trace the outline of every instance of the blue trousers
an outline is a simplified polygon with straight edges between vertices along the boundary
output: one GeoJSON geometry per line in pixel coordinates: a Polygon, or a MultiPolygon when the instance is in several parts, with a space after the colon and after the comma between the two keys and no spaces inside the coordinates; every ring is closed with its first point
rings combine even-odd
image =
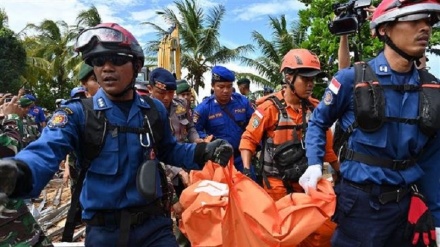
{"type": "MultiPolygon", "coordinates": [[[[127,246],[144,247],[178,247],[175,236],[174,237],[172,226],[173,222],[169,217],[159,216],[153,216],[144,222],[144,223],[130,228],[130,238],[127,246]]],[[[101,226],[92,226],[88,225],[86,229],[86,235],[85,246],[89,247],[116,246],[119,235],[119,226],[115,225],[101,226]]]]}
{"type": "Polygon", "coordinates": [[[383,205],[377,200],[380,193],[380,187],[375,185],[370,193],[360,190],[349,185],[342,180],[335,188],[337,196],[337,206],[334,221],[338,224],[336,230],[333,235],[331,241],[332,246],[337,247],[405,247],[412,246],[409,239],[405,235],[410,198],[410,192],[399,202],[390,202],[383,205]]]}

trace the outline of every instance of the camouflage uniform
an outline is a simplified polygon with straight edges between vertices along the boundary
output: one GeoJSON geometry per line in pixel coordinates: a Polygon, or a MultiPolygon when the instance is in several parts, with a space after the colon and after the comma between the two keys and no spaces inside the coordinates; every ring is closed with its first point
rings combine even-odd
{"type": "MultiPolygon", "coordinates": [[[[28,208],[22,199],[14,200],[16,199],[6,199],[0,195],[0,199],[4,198],[0,202],[0,247],[19,246],[53,246],[29,211],[28,208]]],[[[0,156],[1,158],[14,156],[21,148],[21,137],[19,127],[23,125],[16,114],[9,114],[2,122],[0,133],[0,156]]]]}
{"type": "MultiPolygon", "coordinates": [[[[197,130],[195,129],[193,121],[191,116],[191,112],[185,99],[174,98],[170,106],[169,112],[170,124],[173,134],[177,141],[178,142],[195,142],[199,137],[197,130]]],[[[168,165],[166,165],[166,174],[168,178],[172,183],[174,187],[175,192],[172,204],[176,203],[180,195],[184,188],[184,184],[180,182],[178,175],[182,168],[168,165]]],[[[189,242],[177,227],[175,231],[176,238],[180,247],[184,247],[191,246],[189,242]]]]}
{"type": "Polygon", "coordinates": [[[250,102],[253,108],[256,109],[256,100],[257,98],[255,93],[250,92],[246,95],[245,96],[250,102]]]}
{"type": "MultiPolygon", "coordinates": [[[[194,124],[187,105],[186,101],[183,99],[174,98],[170,106],[169,113],[170,125],[174,136],[178,142],[195,142],[196,139],[200,139],[198,133],[194,126],[194,124]]],[[[178,178],[177,176],[182,169],[183,168],[172,166],[166,165],[166,171],[167,175],[173,183],[174,187],[178,185],[178,178]]],[[[181,194],[178,192],[179,196],[181,194]]]]}
{"type": "Polygon", "coordinates": [[[22,135],[22,139],[23,147],[25,147],[31,142],[36,140],[40,136],[40,132],[38,130],[38,126],[34,119],[33,115],[27,114],[22,120],[22,132],[21,130],[22,135]]]}

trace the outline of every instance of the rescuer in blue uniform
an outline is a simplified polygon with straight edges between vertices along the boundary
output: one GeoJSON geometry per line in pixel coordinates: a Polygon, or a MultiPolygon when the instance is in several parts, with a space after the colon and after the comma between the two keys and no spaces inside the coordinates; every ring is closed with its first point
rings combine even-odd
{"type": "Polygon", "coordinates": [[[213,91],[212,95],[197,106],[194,110],[194,114],[193,119],[200,138],[204,138],[209,135],[213,135],[215,139],[220,138],[229,142],[234,149],[234,162],[236,169],[243,172],[243,166],[239,150],[238,149],[241,137],[254,111],[248,99],[242,95],[237,93],[233,93],[233,83],[236,77],[232,71],[222,66],[214,66],[212,69],[212,77],[211,84],[213,91]]]}
{"type": "MultiPolygon", "coordinates": [[[[137,41],[129,31],[114,23],[104,23],[80,32],[75,45],[76,51],[80,52],[85,62],[94,67],[94,72],[101,87],[92,100],[94,110],[105,115],[108,130],[97,134],[105,135],[99,155],[92,160],[86,174],[80,199],[83,210],[82,217],[87,224],[85,246],[178,246],[172,231],[172,219],[165,213],[165,209],[160,199],[162,193],[159,169],[153,174],[142,173],[145,164],[158,159],[163,162],[192,169],[200,167],[209,159],[224,166],[229,161],[233,150],[226,141],[220,140],[212,143],[190,144],[179,144],[172,135],[166,110],[160,101],[141,97],[134,92],[135,79],[144,62],[144,57],[142,49],[137,41]],[[146,199],[137,184],[157,180],[151,191],[155,192],[155,198],[146,199]],[[144,109],[154,109],[158,112],[154,113],[155,120],[144,113],[144,109]],[[155,131],[159,131],[157,126],[161,126],[161,139],[154,143],[156,136],[155,131]],[[147,101],[155,105],[149,105],[147,101]]],[[[86,119],[81,100],[75,99],[68,102],[55,112],[40,138],[27,148],[16,155],[14,159],[0,160],[0,196],[4,194],[13,197],[37,197],[40,192],[58,170],[58,165],[72,149],[80,160],[84,155],[82,136],[85,131],[86,119]]]]}
{"type": "Polygon", "coordinates": [[[341,70],[334,76],[324,94],[323,99],[312,115],[305,140],[309,167],[299,181],[306,191],[310,188],[316,188],[316,183],[322,175],[321,169],[325,140],[325,131],[338,119],[348,138],[340,153],[341,165],[340,169],[341,181],[336,187],[337,197],[337,208],[334,218],[338,226],[332,238],[332,245],[340,247],[351,246],[412,246],[409,238],[405,237],[410,199],[410,186],[423,176],[424,172],[419,165],[419,160],[426,159],[425,154],[429,154],[429,140],[438,130],[440,123],[439,114],[425,114],[440,111],[440,103],[434,95],[438,95],[438,80],[433,77],[427,81],[421,76],[427,74],[416,69],[414,62],[423,56],[427,47],[433,24],[437,23],[440,10],[440,4],[434,0],[412,1],[383,0],[373,14],[370,27],[384,44],[384,50],[367,64],[359,64],[358,79],[353,68],[341,70]]]}

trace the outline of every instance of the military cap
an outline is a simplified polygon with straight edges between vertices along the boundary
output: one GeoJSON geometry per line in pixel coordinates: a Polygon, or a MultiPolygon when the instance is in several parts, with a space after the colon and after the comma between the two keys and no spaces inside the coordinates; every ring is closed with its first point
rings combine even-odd
{"type": "Polygon", "coordinates": [[[93,73],[93,67],[90,66],[83,62],[81,65],[78,76],[78,78],[80,81],[84,80],[93,73]]]}
{"type": "Polygon", "coordinates": [[[240,85],[245,84],[250,85],[250,80],[246,78],[242,78],[237,81],[237,85],[240,85]]]}
{"type": "Polygon", "coordinates": [[[212,83],[219,82],[231,82],[235,81],[235,76],[233,72],[225,67],[221,66],[214,66],[212,69],[212,83]]]}
{"type": "Polygon", "coordinates": [[[22,107],[26,107],[32,104],[33,102],[33,101],[25,96],[22,96],[19,100],[19,106],[22,107]]]}
{"type": "Polygon", "coordinates": [[[163,68],[159,67],[150,72],[149,79],[150,86],[151,85],[157,87],[164,90],[176,90],[177,86],[176,85],[176,79],[171,72],[163,68]]]}
{"type": "Polygon", "coordinates": [[[180,83],[177,86],[176,94],[180,94],[185,92],[189,92],[190,90],[190,85],[184,80],[181,81],[185,81],[180,83]]]}

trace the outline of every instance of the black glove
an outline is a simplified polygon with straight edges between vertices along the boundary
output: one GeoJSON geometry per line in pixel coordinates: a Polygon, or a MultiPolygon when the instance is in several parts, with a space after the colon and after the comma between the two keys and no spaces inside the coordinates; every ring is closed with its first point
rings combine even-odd
{"type": "Polygon", "coordinates": [[[408,220],[407,235],[409,235],[411,241],[414,246],[436,246],[436,238],[435,227],[433,221],[432,216],[426,204],[425,200],[423,196],[417,192],[414,192],[411,197],[410,207],[408,214],[408,220]]]}
{"type": "Polygon", "coordinates": [[[246,176],[251,178],[251,170],[248,168],[243,168],[243,174],[246,175],[246,176]]]}
{"type": "Polygon", "coordinates": [[[226,141],[221,139],[217,139],[213,141],[208,143],[201,143],[197,144],[195,152],[194,162],[195,162],[202,166],[209,160],[210,160],[224,167],[227,165],[230,159],[233,154],[233,149],[231,145],[226,141]]]}
{"type": "Polygon", "coordinates": [[[18,196],[29,193],[32,189],[32,177],[31,172],[28,166],[22,162],[16,160],[8,159],[0,159],[0,198],[3,198],[11,196],[18,196]]]}

